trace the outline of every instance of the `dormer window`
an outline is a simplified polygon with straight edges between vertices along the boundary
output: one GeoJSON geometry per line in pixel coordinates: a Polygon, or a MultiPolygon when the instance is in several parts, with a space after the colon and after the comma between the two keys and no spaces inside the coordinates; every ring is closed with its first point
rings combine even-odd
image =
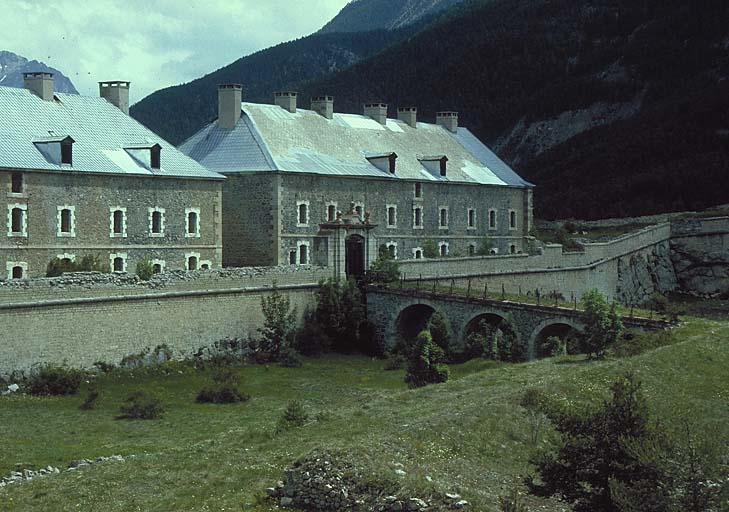
{"type": "Polygon", "coordinates": [[[389,172],[391,174],[395,174],[396,170],[396,161],[398,157],[396,153],[392,152],[393,153],[375,154],[369,154],[365,155],[366,159],[373,165],[379,169],[385,172],[389,172]]]}
{"type": "Polygon", "coordinates": [[[418,158],[419,162],[433,175],[437,177],[446,177],[447,173],[447,164],[448,160],[447,156],[443,155],[437,155],[433,156],[426,156],[418,158]]]}
{"type": "Polygon", "coordinates": [[[74,139],[69,136],[51,136],[44,137],[34,141],[35,146],[43,155],[49,163],[65,166],[73,166],[73,147],[74,139]]]}
{"type": "Polygon", "coordinates": [[[150,170],[157,171],[161,169],[161,146],[156,143],[142,143],[138,144],[133,144],[125,146],[124,149],[137,163],[150,170]]]}

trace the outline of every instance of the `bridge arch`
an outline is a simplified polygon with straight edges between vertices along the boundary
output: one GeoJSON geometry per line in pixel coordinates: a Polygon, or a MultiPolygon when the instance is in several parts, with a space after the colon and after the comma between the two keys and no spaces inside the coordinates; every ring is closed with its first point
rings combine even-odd
{"type": "Polygon", "coordinates": [[[419,303],[410,304],[401,309],[398,314],[395,321],[394,328],[398,342],[415,338],[427,325],[429,320],[436,311],[435,306],[424,302],[417,302],[419,303]]]}
{"type": "Polygon", "coordinates": [[[523,345],[523,340],[517,324],[509,315],[502,312],[486,310],[473,315],[464,325],[461,334],[461,341],[465,344],[466,339],[471,333],[476,332],[483,321],[484,321],[490,326],[500,331],[502,336],[511,336],[515,339],[517,344],[523,348],[525,358],[529,358],[529,353],[527,347],[523,345]]]}
{"type": "Polygon", "coordinates": [[[534,357],[540,355],[540,346],[549,336],[556,336],[564,340],[579,333],[583,332],[584,327],[581,323],[569,318],[551,318],[540,322],[533,330],[530,335],[529,342],[530,350],[534,357]]]}

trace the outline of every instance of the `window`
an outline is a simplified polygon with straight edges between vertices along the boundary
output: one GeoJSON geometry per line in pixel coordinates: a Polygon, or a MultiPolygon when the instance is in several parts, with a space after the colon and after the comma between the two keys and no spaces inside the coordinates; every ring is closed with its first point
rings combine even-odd
{"type": "Polygon", "coordinates": [[[469,243],[468,248],[468,255],[470,256],[474,256],[476,253],[476,245],[473,243],[469,243]]]}
{"type": "Polygon", "coordinates": [[[11,178],[11,193],[16,194],[22,194],[24,191],[24,178],[23,173],[19,172],[13,172],[11,178]]]}
{"type": "Polygon", "coordinates": [[[414,207],[413,212],[413,228],[416,229],[423,229],[422,208],[420,207],[414,207]]]}
{"type": "Polygon", "coordinates": [[[156,274],[164,273],[166,264],[164,260],[157,259],[153,259],[152,262],[153,273],[156,274]]]}
{"type": "Polygon", "coordinates": [[[200,253],[195,252],[185,253],[185,263],[184,268],[187,270],[197,270],[199,267],[200,257],[200,253]]]}
{"type": "Polygon", "coordinates": [[[414,197],[418,199],[422,198],[422,184],[420,183],[415,183],[414,190],[414,197]]]}
{"type": "Polygon", "coordinates": [[[337,203],[335,202],[328,202],[326,205],[326,210],[325,215],[327,222],[334,222],[336,221],[337,209],[337,203]]]}
{"type": "Polygon", "coordinates": [[[439,253],[441,257],[445,257],[449,255],[449,243],[447,242],[439,242],[439,253]]]}
{"type": "Polygon", "coordinates": [[[72,142],[68,141],[63,141],[65,142],[61,142],[61,164],[66,165],[73,166],[72,155],[72,142]]]}
{"type": "Polygon", "coordinates": [[[412,249],[413,259],[422,259],[423,257],[423,251],[421,247],[417,247],[412,249]]]}
{"type": "Polygon", "coordinates": [[[161,147],[157,144],[156,144],[150,148],[150,165],[151,169],[161,169],[161,147]]]}
{"type": "Polygon", "coordinates": [[[115,238],[122,238],[127,236],[127,231],[126,208],[118,207],[110,207],[110,237],[115,238]]]}
{"type": "Polygon", "coordinates": [[[57,206],[57,237],[75,237],[75,206],[57,206]]]}
{"type": "Polygon", "coordinates": [[[212,266],[212,265],[211,261],[207,260],[201,260],[200,263],[200,270],[210,270],[212,266]]]}
{"type": "Polygon", "coordinates": [[[509,229],[512,230],[516,230],[517,228],[517,215],[516,211],[512,210],[509,210],[509,229]]]}
{"type": "Polygon", "coordinates": [[[308,242],[300,242],[298,246],[299,260],[299,265],[304,265],[308,264],[308,242]]]}
{"type": "Polygon", "coordinates": [[[27,237],[27,204],[8,204],[7,223],[7,235],[10,237],[27,237]]]}
{"type": "Polygon", "coordinates": [[[297,251],[295,250],[291,250],[289,253],[289,264],[291,265],[295,265],[297,262],[297,251]]]}
{"type": "Polygon", "coordinates": [[[475,229],[476,227],[476,213],[475,209],[471,208],[470,207],[467,211],[467,225],[468,229],[475,229]]]}
{"type": "Polygon", "coordinates": [[[442,207],[439,211],[439,228],[442,229],[447,229],[448,227],[448,208],[446,207],[442,207]]]}
{"type": "Polygon", "coordinates": [[[110,264],[112,272],[127,272],[127,253],[111,253],[110,256],[110,264]]]}
{"type": "Polygon", "coordinates": [[[6,262],[7,277],[9,280],[13,280],[22,279],[26,278],[28,270],[28,266],[27,262],[6,262]]]}
{"type": "Polygon", "coordinates": [[[149,236],[154,237],[164,237],[165,220],[164,218],[165,210],[166,209],[154,207],[156,208],[148,208],[149,216],[149,236]]]}
{"type": "Polygon", "coordinates": [[[200,208],[188,208],[185,210],[186,218],[186,231],[185,236],[188,238],[200,238],[200,208]]]}
{"type": "Polygon", "coordinates": [[[309,211],[308,213],[309,205],[309,201],[297,201],[297,227],[307,227],[309,223],[309,211]]]}
{"type": "Polygon", "coordinates": [[[497,229],[497,218],[496,213],[497,213],[495,209],[489,209],[489,230],[493,230],[497,229]]]}
{"type": "Polygon", "coordinates": [[[497,249],[499,248],[491,248],[489,252],[490,255],[498,255],[499,250],[497,249]]]}
{"type": "Polygon", "coordinates": [[[510,247],[510,253],[512,254],[516,254],[517,250],[517,248],[515,244],[511,244],[510,247]]]}
{"type": "Polygon", "coordinates": [[[395,205],[387,205],[387,228],[395,228],[397,223],[397,211],[395,205]]]}

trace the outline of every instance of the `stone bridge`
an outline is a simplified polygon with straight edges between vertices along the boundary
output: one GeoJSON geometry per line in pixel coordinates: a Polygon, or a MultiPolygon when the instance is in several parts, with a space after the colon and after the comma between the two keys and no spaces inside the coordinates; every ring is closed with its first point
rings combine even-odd
{"type": "MultiPolygon", "coordinates": [[[[454,344],[462,343],[483,319],[495,326],[507,324],[516,336],[520,344],[525,347],[530,360],[535,358],[538,343],[550,336],[565,336],[572,332],[583,330],[583,312],[569,308],[528,304],[508,301],[451,295],[446,293],[378,287],[370,287],[367,292],[367,307],[368,317],[376,325],[388,348],[392,347],[404,336],[412,336],[422,329],[429,318],[437,310],[449,321],[454,344]]],[[[658,329],[668,327],[668,322],[634,317],[623,317],[625,327],[643,329],[658,329]]]]}

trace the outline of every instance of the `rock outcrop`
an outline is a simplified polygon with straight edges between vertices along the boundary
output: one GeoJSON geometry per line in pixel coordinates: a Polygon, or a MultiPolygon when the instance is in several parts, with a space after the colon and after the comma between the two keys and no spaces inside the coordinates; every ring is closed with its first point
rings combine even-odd
{"type": "Polygon", "coordinates": [[[618,278],[616,295],[619,302],[628,305],[641,305],[647,303],[655,293],[664,294],[677,290],[679,284],[672,260],[668,243],[663,243],[654,247],[650,253],[644,254],[636,254],[628,258],[621,258],[618,262],[618,278]]]}
{"type": "Polygon", "coordinates": [[[670,254],[681,290],[688,293],[700,296],[709,297],[725,296],[729,295],[729,252],[720,246],[712,247],[701,247],[687,241],[677,239],[672,241],[670,254]]]}

